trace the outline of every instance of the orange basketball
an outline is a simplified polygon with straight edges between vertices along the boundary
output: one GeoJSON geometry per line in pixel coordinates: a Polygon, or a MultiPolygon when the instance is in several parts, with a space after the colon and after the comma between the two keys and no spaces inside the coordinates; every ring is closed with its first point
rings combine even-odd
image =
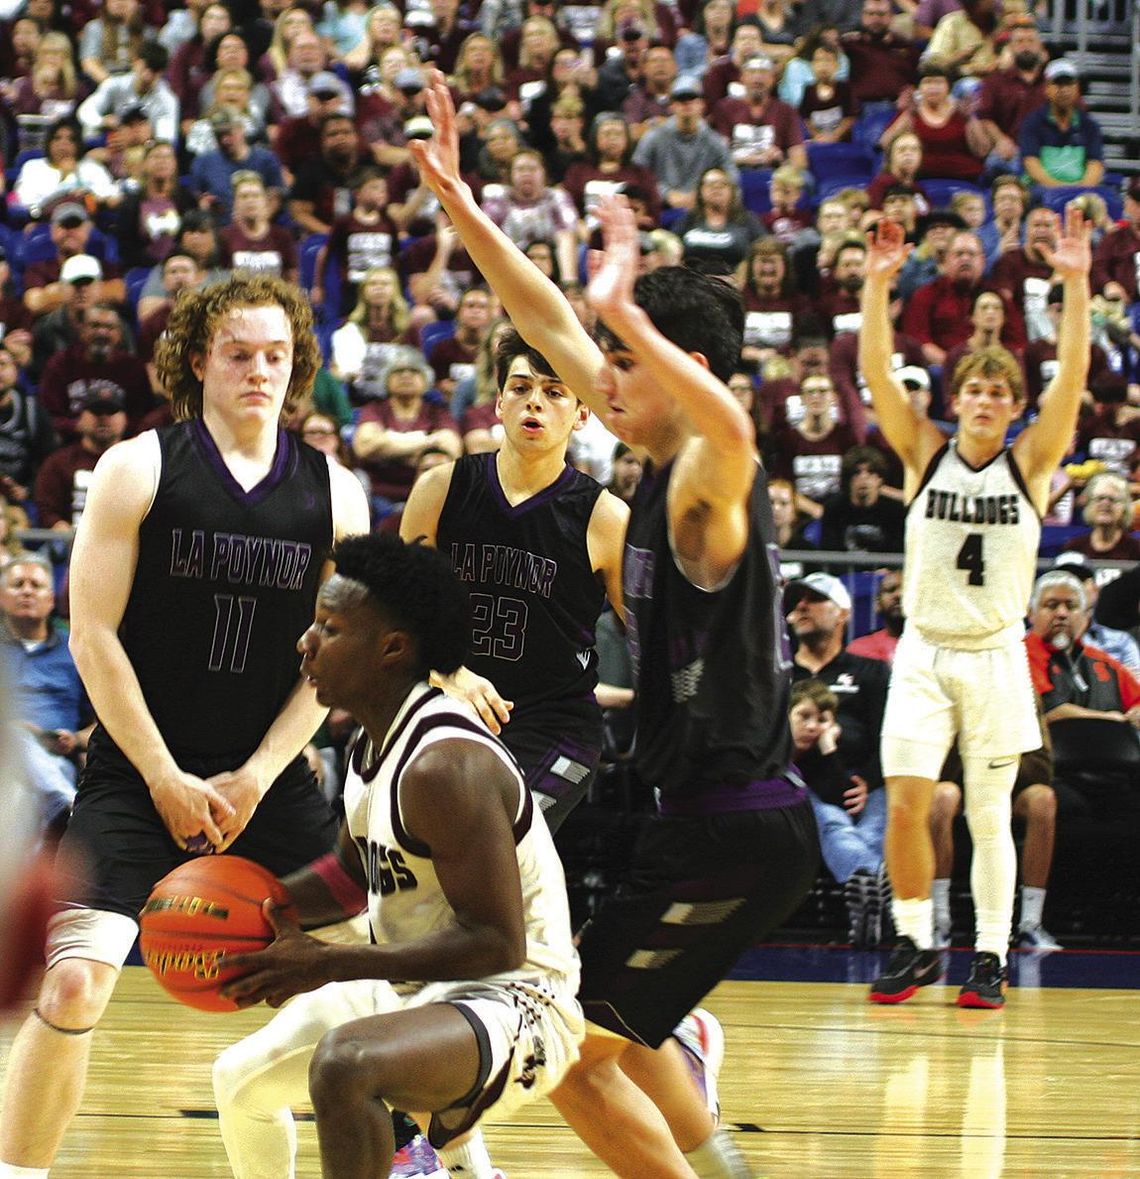
{"type": "Polygon", "coordinates": [[[180,865],[156,884],[140,914],[140,950],[144,961],[163,988],[172,996],[188,1006],[209,1011],[236,1011],[236,1004],[219,993],[220,987],[241,973],[225,965],[228,956],[259,950],[273,940],[273,931],[262,911],[263,900],[270,898],[282,905],[288,904],[289,896],[274,874],[251,860],[232,855],[204,856],[180,865]]]}

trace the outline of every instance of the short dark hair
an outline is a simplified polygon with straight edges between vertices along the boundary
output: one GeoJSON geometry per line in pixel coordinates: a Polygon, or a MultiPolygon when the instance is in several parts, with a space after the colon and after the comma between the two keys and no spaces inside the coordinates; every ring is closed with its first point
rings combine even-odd
{"type": "Polygon", "coordinates": [[[154,73],[161,74],[166,70],[169,63],[169,54],[166,48],[160,42],[147,40],[143,42],[138,51],[138,59],[142,61],[145,67],[154,73]]]}
{"type": "Polygon", "coordinates": [[[512,327],[501,338],[495,348],[495,378],[498,389],[502,390],[506,383],[510,368],[515,359],[519,357],[526,357],[533,371],[560,380],[547,359],[524,339],[516,329],[512,327]]]}
{"type": "Polygon", "coordinates": [[[461,667],[468,655],[470,628],[468,595],[452,571],[450,560],[437,550],[418,542],[407,543],[396,535],[376,533],[343,538],[331,554],[338,574],[364,585],[375,604],[400,629],[410,634],[415,641],[417,658],[415,672],[422,677],[435,670],[447,675],[461,667]]]}
{"type": "MultiPolygon", "coordinates": [[[[708,359],[710,371],[724,382],[738,366],[743,341],[744,309],[740,293],[723,281],[703,275],[685,267],[662,267],[637,278],[634,297],[659,332],[683,351],[703,354],[708,359]]],[[[603,326],[598,329],[599,337],[607,347],[617,345],[616,337],[603,326]]]]}
{"type": "Polygon", "coordinates": [[[857,445],[849,448],[843,455],[841,462],[841,484],[846,491],[852,477],[857,473],[860,467],[866,467],[873,473],[884,479],[888,471],[885,457],[879,449],[870,445],[857,445]]]}

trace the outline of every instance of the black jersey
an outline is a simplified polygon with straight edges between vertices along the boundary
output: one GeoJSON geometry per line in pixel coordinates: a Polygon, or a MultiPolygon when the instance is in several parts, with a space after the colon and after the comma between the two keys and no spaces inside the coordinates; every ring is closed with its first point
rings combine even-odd
{"type": "Polygon", "coordinates": [[[333,540],[332,496],[326,456],[281,430],[272,468],[262,482],[246,493],[236,482],[201,419],[160,430],[161,471],[154,502],[140,529],[137,569],[119,635],[140,683],[145,703],[176,760],[185,770],[230,759],[236,768],[255,750],[299,679],[298,638],[312,622],[321,569],[333,540]]]}
{"type": "Polygon", "coordinates": [[[788,712],[791,661],[778,584],[778,555],[764,472],[759,468],[751,493],[749,538],[739,563],[723,586],[710,592],[694,586],[679,569],[671,553],[666,512],[671,464],[658,471],[647,465],[633,502],[624,558],[623,583],[629,640],[638,691],[637,762],[643,781],[660,789],[663,797],[692,795],[716,788],[779,778],[787,769],[791,754],[788,712]]]}
{"type": "Polygon", "coordinates": [[[595,480],[567,465],[555,483],[522,503],[511,506],[500,485],[494,452],[466,456],[457,460],[437,528],[437,548],[451,558],[455,572],[469,590],[472,612],[472,642],[467,667],[490,680],[504,698],[517,702],[511,725],[531,710],[554,701],[592,701],[596,678],[595,624],[604,604],[604,589],[592,566],[586,540],[589,521],[602,488],[595,480]]]}

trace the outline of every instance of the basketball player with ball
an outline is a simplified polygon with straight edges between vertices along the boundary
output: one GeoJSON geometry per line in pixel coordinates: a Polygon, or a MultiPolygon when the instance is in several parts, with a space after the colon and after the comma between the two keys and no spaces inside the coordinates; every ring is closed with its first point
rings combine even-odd
{"type": "Polygon", "coordinates": [[[46,972],[38,1000],[12,1046],[0,1125],[0,1179],[46,1176],[83,1093],[92,1038],[137,932],[136,918],[155,882],[189,856],[230,850],[283,875],[331,848],[337,824],[299,753],[325,715],[310,686],[298,676],[294,640],[310,621],[327,554],[335,538],[369,529],[366,501],[355,477],[282,430],[278,419],[310,389],[319,362],[310,309],[301,292],[275,279],[236,277],[202,292],[182,294],[156,355],[159,378],[170,394],[177,425],[124,441],[104,454],[93,477],[71,562],[71,647],[99,720],[62,848],[85,866],[85,884],[66,897],[49,930],[46,972]]]}
{"type": "Polygon", "coordinates": [[[334,550],[336,572],[320,589],[315,620],[300,640],[303,673],[314,682],[319,702],[351,711],[364,728],[352,751],[345,789],[345,820],[337,850],[282,880],[301,925],[328,925],[367,909],[375,944],[333,946],[306,935],[293,918],[267,903],[278,937],[267,949],[235,958],[228,965],[245,972],[221,991],[244,1005],[264,1000],[274,1007],[297,995],[269,1024],[223,1052],[215,1064],[214,1085],[227,1154],[238,1179],[282,1179],[293,1174],[296,1143],[291,1108],[312,1100],[325,1179],[387,1175],[395,1151],[390,1107],[415,1111],[428,1126],[428,1137],[453,1175],[483,1177],[493,1173],[481,1138],[470,1148],[462,1137],[490,1109],[499,1117],[552,1089],[575,1059],[584,1024],[575,996],[579,979],[562,871],[549,830],[514,759],[466,701],[455,701],[427,682],[430,671],[452,674],[467,656],[470,632],[467,595],[442,552],[375,534],[347,539],[334,550]]]}

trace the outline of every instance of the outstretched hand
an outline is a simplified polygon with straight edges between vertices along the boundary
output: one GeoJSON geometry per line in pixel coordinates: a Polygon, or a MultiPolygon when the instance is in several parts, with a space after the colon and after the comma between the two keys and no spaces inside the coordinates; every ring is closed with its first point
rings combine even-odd
{"type": "Polygon", "coordinates": [[[221,988],[221,993],[244,1008],[263,1001],[275,1009],[294,995],[315,989],[329,981],[328,961],[331,951],[330,946],[302,932],[292,910],[267,899],[263,904],[263,911],[274,932],[274,940],[264,950],[228,957],[226,965],[246,972],[221,988]]]}
{"type": "Polygon", "coordinates": [[[868,247],[866,261],[866,275],[893,278],[899,271],[913,247],[905,242],[905,232],[901,224],[885,218],[876,223],[868,239],[868,247]]]}
{"type": "Polygon", "coordinates": [[[456,113],[451,94],[443,74],[433,69],[429,74],[426,92],[426,109],[435,129],[434,136],[429,140],[411,140],[407,145],[420,173],[421,179],[439,196],[442,187],[460,182],[458,133],[456,129],[456,113]]]}
{"type": "Polygon", "coordinates": [[[1061,230],[1056,246],[1051,248],[1042,244],[1040,251],[1047,264],[1052,267],[1057,277],[1062,279],[1087,275],[1091,268],[1090,228],[1081,210],[1071,203],[1066,208],[1063,226],[1058,223],[1061,230]]]}
{"type": "Polygon", "coordinates": [[[603,236],[603,249],[596,267],[591,275],[587,289],[587,298],[593,309],[603,320],[610,319],[635,305],[633,292],[640,259],[639,233],[633,213],[625,197],[617,195],[607,195],[602,198],[595,211],[600,222],[603,236]]]}

